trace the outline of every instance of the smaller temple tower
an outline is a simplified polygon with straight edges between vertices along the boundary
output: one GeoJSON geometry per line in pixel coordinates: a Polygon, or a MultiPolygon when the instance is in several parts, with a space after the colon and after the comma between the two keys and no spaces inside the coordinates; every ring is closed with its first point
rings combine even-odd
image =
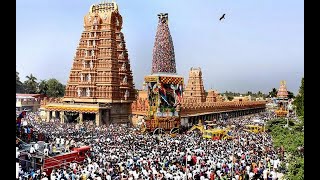
{"type": "Polygon", "coordinates": [[[197,103],[205,102],[206,100],[206,94],[204,88],[202,77],[202,72],[200,67],[196,68],[191,67],[193,68],[190,69],[188,82],[184,92],[184,102],[197,103]]]}
{"type": "Polygon", "coordinates": [[[207,91],[209,92],[208,93],[206,98],[206,102],[210,103],[217,102],[222,102],[222,99],[217,91],[211,89],[207,91]]]}
{"type": "Polygon", "coordinates": [[[288,93],[286,85],[286,83],[284,80],[280,82],[280,87],[277,94],[278,110],[276,110],[276,113],[277,117],[284,117],[288,115],[288,93]]]}

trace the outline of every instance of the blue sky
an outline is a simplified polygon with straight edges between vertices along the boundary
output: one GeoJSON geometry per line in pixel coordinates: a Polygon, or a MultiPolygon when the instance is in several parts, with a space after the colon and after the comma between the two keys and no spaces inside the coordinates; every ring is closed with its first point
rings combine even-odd
{"type": "MultiPolygon", "coordinates": [[[[296,94],[299,88],[301,79],[304,75],[304,0],[270,0],[266,1],[246,0],[237,1],[233,0],[199,0],[195,1],[185,0],[117,0],[120,12],[123,18],[123,30],[133,73],[136,88],[141,89],[144,76],[150,74],[151,70],[152,54],[157,25],[157,14],[166,11],[169,15],[169,27],[173,40],[178,74],[184,76],[187,83],[189,68],[194,67],[201,67],[203,75],[205,89],[213,88],[221,92],[229,91],[242,92],[251,91],[255,92],[260,91],[267,93],[274,87],[279,88],[281,80],[286,80],[288,89],[296,94]],[[220,22],[219,17],[226,12],[226,19],[220,22]]],[[[63,83],[67,82],[73,59],[83,28],[83,16],[88,12],[90,5],[102,1],[90,0],[57,0],[53,1],[45,0],[17,0],[16,28],[16,68],[20,75],[21,80],[24,81],[26,75],[33,74],[39,79],[56,78],[63,83]]]]}

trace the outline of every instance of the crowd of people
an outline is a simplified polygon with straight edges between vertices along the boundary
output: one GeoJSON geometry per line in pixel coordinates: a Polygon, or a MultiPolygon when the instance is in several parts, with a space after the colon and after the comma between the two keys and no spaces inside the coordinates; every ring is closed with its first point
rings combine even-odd
{"type": "MultiPolygon", "coordinates": [[[[34,115],[31,112],[24,120],[28,122],[28,126],[32,127],[35,132],[42,135],[45,142],[45,149],[34,148],[35,144],[28,150],[31,155],[37,151],[44,153],[49,156],[54,156],[58,148],[63,149],[60,151],[67,152],[74,147],[87,145],[91,147],[90,151],[87,155],[83,163],[79,164],[72,162],[59,168],[55,168],[50,174],[42,173],[40,169],[28,168],[21,166],[22,160],[18,158],[22,147],[17,145],[17,158],[20,163],[19,172],[19,179],[28,179],[75,180],[81,179],[104,180],[135,180],[146,179],[159,180],[163,179],[170,180],[208,180],[225,179],[246,180],[253,179],[274,180],[278,178],[279,173],[283,159],[280,150],[273,147],[271,137],[266,133],[251,133],[242,130],[242,126],[248,124],[252,124],[252,117],[244,117],[232,118],[219,122],[219,126],[224,126],[228,124],[233,124],[236,128],[231,133],[234,139],[228,140],[217,140],[205,139],[197,132],[184,132],[173,137],[167,134],[159,135],[147,134],[142,134],[135,128],[121,125],[99,126],[95,126],[94,123],[86,122],[82,124],[61,123],[57,121],[44,122],[36,120],[34,115]]],[[[266,114],[259,114],[260,119],[267,119],[266,114]]],[[[25,143],[21,138],[17,138],[19,143],[25,143]]]]}

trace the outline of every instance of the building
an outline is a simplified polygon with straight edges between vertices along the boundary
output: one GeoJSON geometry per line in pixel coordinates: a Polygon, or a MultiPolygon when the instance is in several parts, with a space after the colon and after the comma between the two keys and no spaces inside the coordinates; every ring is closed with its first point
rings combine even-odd
{"type": "Polygon", "coordinates": [[[47,121],[53,117],[58,117],[64,122],[69,122],[89,120],[94,120],[97,125],[115,123],[128,123],[128,118],[130,114],[130,107],[133,100],[135,100],[135,93],[131,68],[123,33],[121,32],[123,20],[116,2],[104,3],[95,4],[90,7],[89,11],[84,17],[84,27],[75,55],[66,88],[64,98],[59,102],[52,102],[48,101],[44,105],[47,112],[47,121]]]}
{"type": "Polygon", "coordinates": [[[40,107],[40,103],[44,96],[40,94],[18,94],[17,92],[16,97],[16,111],[20,111],[25,110],[35,112],[36,110],[37,112],[40,107]]]}
{"type": "Polygon", "coordinates": [[[183,102],[198,103],[205,102],[206,100],[206,94],[204,88],[202,77],[202,72],[200,67],[198,68],[191,68],[189,72],[189,77],[188,82],[184,91],[184,93],[183,102]]]}
{"type": "Polygon", "coordinates": [[[238,101],[236,102],[243,101],[251,101],[252,100],[250,95],[246,96],[245,96],[239,95],[241,96],[237,96],[233,97],[232,101],[235,101],[233,102],[238,101]]]}
{"type": "Polygon", "coordinates": [[[223,97],[220,95],[218,91],[210,89],[210,90],[207,91],[206,102],[221,102],[223,101],[223,97]]]}
{"type": "MultiPolygon", "coordinates": [[[[205,121],[206,120],[216,120],[225,117],[236,117],[260,112],[265,111],[266,105],[266,100],[255,101],[251,101],[251,98],[247,97],[240,97],[244,100],[229,101],[219,94],[218,91],[213,90],[209,90],[206,92],[203,85],[202,72],[200,68],[191,68],[189,74],[188,84],[187,84],[183,94],[184,94],[181,102],[180,117],[180,126],[191,126],[198,123],[200,119],[205,121]]],[[[133,125],[141,119],[146,119],[148,115],[149,110],[149,100],[146,96],[147,91],[138,91],[137,100],[133,102],[131,107],[134,121],[133,125]]]]}

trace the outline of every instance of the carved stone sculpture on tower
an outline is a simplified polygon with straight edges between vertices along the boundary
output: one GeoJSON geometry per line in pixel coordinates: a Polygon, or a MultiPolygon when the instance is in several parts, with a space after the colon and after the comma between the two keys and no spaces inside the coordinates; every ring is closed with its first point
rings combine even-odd
{"type": "Polygon", "coordinates": [[[123,59],[124,57],[124,52],[122,52],[121,54],[120,52],[119,59],[123,59]]]}
{"type": "Polygon", "coordinates": [[[90,64],[90,68],[92,71],[93,67],[93,63],[91,59],[90,64]]]}
{"type": "Polygon", "coordinates": [[[126,101],[129,96],[129,91],[127,90],[126,89],[124,97],[126,101]]]}
{"type": "Polygon", "coordinates": [[[81,82],[83,82],[83,78],[84,78],[82,73],[80,76],[81,82]]]}
{"type": "Polygon", "coordinates": [[[126,63],[123,63],[121,69],[121,70],[125,71],[126,69],[126,63]]]}
{"type": "Polygon", "coordinates": [[[81,95],[81,91],[80,88],[78,88],[77,93],[78,93],[78,97],[82,96],[81,95]]]}
{"type": "Polygon", "coordinates": [[[88,77],[88,81],[91,82],[91,74],[89,74],[88,77]]]}
{"type": "Polygon", "coordinates": [[[90,97],[90,89],[88,87],[86,90],[86,96],[89,97],[90,97]]]}
{"type": "Polygon", "coordinates": [[[126,75],[123,79],[123,83],[125,83],[126,85],[127,81],[127,77],[126,75]]]}

